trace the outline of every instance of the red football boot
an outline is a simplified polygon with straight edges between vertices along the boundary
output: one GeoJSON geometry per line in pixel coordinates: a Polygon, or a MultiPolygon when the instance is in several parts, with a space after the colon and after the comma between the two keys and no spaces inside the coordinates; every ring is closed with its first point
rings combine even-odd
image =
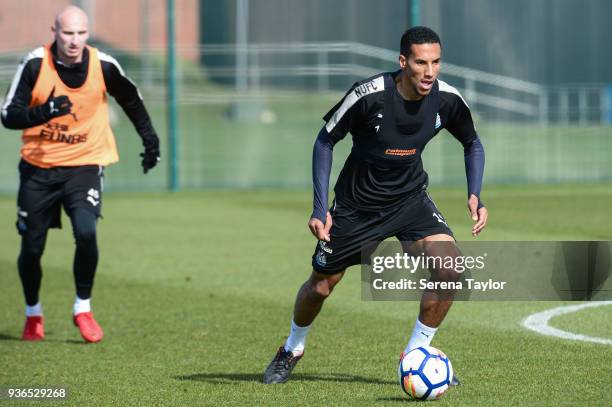
{"type": "Polygon", "coordinates": [[[98,324],[94,318],[92,312],[83,312],[77,314],[73,316],[73,321],[75,325],[79,328],[81,335],[86,342],[93,343],[101,341],[103,337],[103,333],[102,329],[98,324]]]}
{"type": "Polygon", "coordinates": [[[44,339],[44,318],[41,316],[27,316],[23,332],[22,339],[26,341],[36,341],[44,339]]]}

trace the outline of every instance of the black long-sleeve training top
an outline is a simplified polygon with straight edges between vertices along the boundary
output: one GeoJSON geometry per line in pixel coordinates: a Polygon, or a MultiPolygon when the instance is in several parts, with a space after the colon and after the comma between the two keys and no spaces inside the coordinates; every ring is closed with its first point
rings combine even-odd
{"type": "Polygon", "coordinates": [[[428,177],[422,165],[421,155],[427,143],[444,127],[463,145],[468,189],[468,195],[480,196],[484,167],[484,149],[475,130],[468,105],[456,89],[440,80],[436,80],[430,94],[418,101],[405,101],[395,87],[395,79],[399,72],[387,72],[354,84],[342,100],[323,117],[326,123],[319,133],[313,150],[313,179],[314,195],[312,216],[325,222],[328,200],[328,191],[333,149],[334,145],[350,132],[353,140],[353,147],[335,186],[335,199],[349,206],[366,211],[383,211],[401,204],[416,191],[427,187],[428,177]]]}
{"type": "MultiPolygon", "coordinates": [[[[44,53],[44,48],[40,47],[27,54],[21,62],[7,93],[5,101],[2,107],[1,116],[2,125],[10,129],[25,129],[45,123],[45,119],[36,115],[36,111],[29,108],[31,100],[31,94],[39,74],[44,53]]],[[[118,62],[112,56],[98,51],[107,92],[115,98],[133,124],[145,147],[157,147],[158,139],[150,118],[137,87],[125,74],[118,62]]],[[[57,48],[55,42],[51,48],[56,68],[61,79],[69,88],[77,88],[83,85],[87,78],[89,59],[89,52],[87,48],[84,49],[82,62],[68,66],[62,63],[57,56],[57,48]]]]}

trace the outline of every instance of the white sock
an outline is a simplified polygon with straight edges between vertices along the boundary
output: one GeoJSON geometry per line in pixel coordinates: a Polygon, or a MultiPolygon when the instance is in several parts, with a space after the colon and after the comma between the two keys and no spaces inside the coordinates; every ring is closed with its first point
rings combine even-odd
{"type": "Polygon", "coordinates": [[[303,327],[297,326],[292,319],[291,326],[291,330],[290,334],[285,343],[284,348],[287,351],[291,351],[295,356],[303,352],[305,347],[305,343],[306,337],[311,325],[303,327]]]}
{"type": "Polygon", "coordinates": [[[26,303],[26,310],[25,312],[27,317],[32,316],[41,316],[43,315],[42,311],[42,307],[40,301],[38,303],[33,306],[28,306],[26,303]]]}
{"type": "Polygon", "coordinates": [[[417,319],[414,327],[412,333],[411,337],[404,351],[406,353],[416,348],[423,346],[429,346],[438,328],[432,328],[427,326],[422,323],[417,319]]]}
{"type": "Polygon", "coordinates": [[[82,299],[77,296],[76,297],[75,302],[73,308],[73,315],[76,315],[80,313],[86,312],[90,312],[91,310],[90,299],[82,299]]]}

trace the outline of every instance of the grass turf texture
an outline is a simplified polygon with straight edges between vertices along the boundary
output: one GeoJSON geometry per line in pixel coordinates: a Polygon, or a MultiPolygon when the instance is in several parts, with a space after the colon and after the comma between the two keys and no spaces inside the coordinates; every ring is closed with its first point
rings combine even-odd
{"type": "Polygon", "coordinates": [[[603,338],[607,338],[612,339],[612,324],[610,323],[611,313],[611,307],[606,306],[588,310],[581,311],[552,318],[549,324],[554,327],[571,332],[579,332],[585,335],[603,338]]]}
{"type": "MultiPolygon", "coordinates": [[[[101,258],[93,300],[94,311],[107,336],[97,345],[84,345],[69,317],[74,294],[71,270],[73,246],[70,230],[51,231],[44,260],[42,296],[48,336],[42,343],[26,343],[19,341],[23,322],[23,301],[15,265],[19,242],[14,227],[14,197],[0,197],[0,265],[2,284],[0,291],[0,385],[35,386],[64,385],[70,389],[69,405],[398,405],[406,401],[396,380],[397,357],[405,344],[418,309],[417,302],[377,303],[360,301],[359,271],[352,268],[325,306],[309,335],[306,356],[299,364],[290,383],[278,387],[259,384],[263,370],[288,331],[295,291],[307,276],[314,242],[306,227],[311,197],[309,191],[226,191],[186,192],[178,194],[106,194],[99,231],[101,258]]],[[[520,321],[529,314],[556,306],[561,303],[488,302],[455,304],[433,344],[448,353],[463,383],[435,405],[610,405],[611,347],[538,336],[521,328],[520,321]]],[[[486,188],[492,222],[481,238],[491,240],[610,239],[608,210],[612,205],[611,185],[562,185],[545,187],[486,188]],[[589,203],[587,214],[577,200],[589,203]]],[[[433,189],[431,194],[460,239],[469,239],[470,222],[465,212],[464,191],[460,189],[433,189]]],[[[609,326],[612,308],[607,307],[574,314],[584,318],[592,314],[592,323],[609,326]]],[[[573,314],[552,320],[558,327],[573,314]]],[[[584,332],[603,335],[606,330],[584,332]]]]}

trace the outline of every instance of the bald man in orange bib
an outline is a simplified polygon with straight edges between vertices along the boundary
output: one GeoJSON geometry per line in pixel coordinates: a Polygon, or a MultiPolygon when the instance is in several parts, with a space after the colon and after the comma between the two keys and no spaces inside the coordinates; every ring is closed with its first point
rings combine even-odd
{"type": "Polygon", "coordinates": [[[90,301],[98,260],[96,227],[101,211],[104,167],[119,161],[115,140],[109,122],[108,93],[114,97],[132,122],[143,143],[142,166],[145,174],[160,161],[159,140],[137,88],[125,75],[121,67],[114,58],[86,44],[89,36],[87,15],[79,7],[67,6],[58,13],[53,26],[54,40],[52,44],[32,50],[21,62],[9,89],[1,113],[2,124],[7,128],[23,130],[21,153],[17,228],[22,240],[17,264],[26,302],[26,320],[22,340],[40,340],[44,338],[44,321],[39,294],[42,277],[41,258],[44,250],[48,229],[61,227],[61,207],[71,220],[76,246],[73,268],[77,296],[73,308],[73,320],[85,342],[99,342],[103,337],[103,330],[94,318],[90,301]]]}

